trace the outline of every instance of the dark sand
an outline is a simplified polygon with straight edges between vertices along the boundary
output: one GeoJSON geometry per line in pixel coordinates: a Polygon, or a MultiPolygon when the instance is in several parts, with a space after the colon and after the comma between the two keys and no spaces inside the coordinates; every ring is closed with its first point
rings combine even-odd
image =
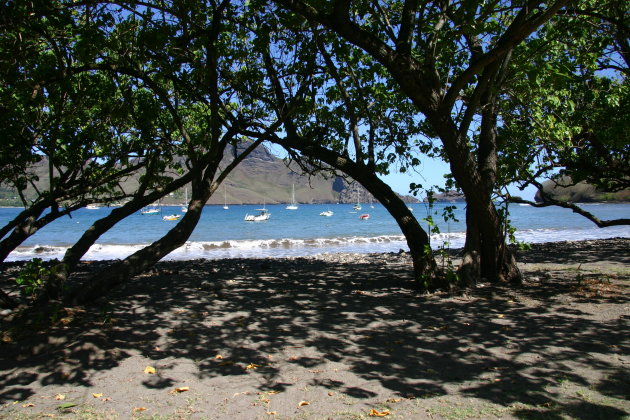
{"type": "MultiPolygon", "coordinates": [[[[410,264],[407,254],[335,255],[316,258],[167,262],[112,293],[110,301],[64,314],[47,332],[12,341],[5,332],[11,327],[11,313],[0,318],[3,342],[0,346],[0,417],[15,419],[39,418],[256,419],[362,419],[380,413],[394,419],[538,418],[543,419],[630,419],[630,239],[538,244],[532,251],[518,253],[526,283],[518,289],[482,285],[466,295],[419,295],[410,288],[410,264]],[[155,368],[155,373],[145,373],[145,367],[155,368]]],[[[8,269],[0,281],[5,286],[17,269],[8,269]]],[[[83,264],[85,272],[102,263],[83,264]]]]}

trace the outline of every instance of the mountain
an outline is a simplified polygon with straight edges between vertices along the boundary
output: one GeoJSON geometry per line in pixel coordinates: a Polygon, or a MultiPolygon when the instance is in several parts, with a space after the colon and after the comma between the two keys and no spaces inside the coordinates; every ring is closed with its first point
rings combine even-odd
{"type": "MultiPolygon", "coordinates": [[[[449,190],[442,193],[437,193],[433,194],[433,199],[437,202],[445,202],[450,203],[461,202],[465,202],[465,197],[463,194],[456,191],[449,190]]],[[[428,198],[424,198],[423,202],[428,202],[428,198]]]]}
{"type": "MultiPolygon", "coordinates": [[[[565,201],[577,203],[582,202],[626,202],[630,201],[630,189],[626,189],[618,192],[609,192],[598,190],[595,186],[582,182],[574,185],[569,177],[564,177],[554,181],[550,180],[543,182],[543,191],[548,194],[553,198],[561,201],[565,201]]],[[[543,201],[540,191],[535,194],[535,201],[539,202],[543,201]]]]}
{"type": "MultiPolygon", "coordinates": [[[[368,203],[371,196],[360,184],[328,172],[311,175],[302,175],[297,164],[293,163],[288,166],[285,161],[273,155],[265,146],[260,145],[234,169],[207,203],[209,204],[222,205],[225,198],[228,204],[274,204],[290,202],[293,185],[295,186],[295,198],[298,203],[352,203],[357,201],[357,195],[362,203],[368,203]]],[[[0,206],[19,206],[15,191],[3,185],[0,188],[0,206]]],[[[161,200],[163,205],[179,205],[185,202],[186,190],[182,188],[161,200]]],[[[33,168],[39,179],[38,188],[46,189],[47,171],[47,163],[45,159],[33,168]]],[[[132,191],[138,184],[138,175],[122,181],[121,186],[126,191],[132,191]]],[[[220,168],[225,168],[234,158],[228,150],[221,164],[220,168]]],[[[406,202],[417,202],[416,198],[409,196],[402,196],[406,202]]],[[[34,191],[27,191],[27,196],[34,197],[34,191]]],[[[239,145],[239,150],[243,149],[246,145],[239,145]]],[[[191,189],[188,185],[189,195],[191,189]]]]}

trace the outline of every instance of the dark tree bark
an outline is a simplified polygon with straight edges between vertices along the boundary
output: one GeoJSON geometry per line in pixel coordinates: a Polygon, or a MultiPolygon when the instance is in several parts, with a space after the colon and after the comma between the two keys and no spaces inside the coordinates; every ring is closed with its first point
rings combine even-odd
{"type": "Polygon", "coordinates": [[[0,241],[0,261],[4,261],[11,252],[30,235],[34,228],[33,226],[43,212],[51,204],[47,201],[41,201],[22,211],[9,223],[2,228],[0,238],[4,238],[11,231],[10,235],[0,241]]]}
{"type": "Polygon", "coordinates": [[[121,207],[113,209],[109,215],[94,222],[92,226],[86,230],[76,243],[70,248],[66,252],[61,262],[51,268],[51,274],[45,283],[45,290],[41,297],[42,300],[53,299],[61,299],[66,282],[71,273],[73,272],[80,260],[95,242],[105,233],[122,220],[136,212],[142,208],[154,202],[188,183],[193,177],[194,173],[190,172],[174,181],[164,188],[146,195],[142,195],[131,200],[121,207]]]}
{"type": "MultiPolygon", "coordinates": [[[[123,260],[97,274],[83,285],[70,292],[64,300],[70,304],[83,304],[103,296],[116,286],[122,284],[132,277],[145,271],[171,252],[181,246],[186,242],[197,225],[204,206],[208,200],[231,171],[252,151],[262,143],[262,139],[255,141],[229,164],[215,180],[215,178],[224,150],[234,136],[236,132],[228,132],[221,143],[214,146],[218,148],[198,163],[204,163],[203,170],[194,171],[198,174],[203,172],[203,176],[194,177],[192,195],[188,210],[183,218],[164,236],[150,245],[140,250],[123,260]]],[[[278,125],[273,125],[267,134],[274,133],[278,125]]]]}
{"type": "Polygon", "coordinates": [[[397,48],[392,48],[373,33],[360,26],[350,18],[350,0],[336,0],[331,8],[318,8],[299,0],[275,0],[276,3],[328,28],[352,44],[364,50],[384,66],[403,91],[424,115],[441,140],[450,164],[452,174],[465,195],[478,231],[480,274],[490,281],[516,280],[520,278],[514,259],[507,254],[501,227],[501,220],[487,191],[486,173],[477,164],[468,143],[468,130],[473,116],[477,112],[481,94],[485,92],[492,94],[493,72],[497,70],[497,64],[528,36],[557,13],[570,0],[557,0],[541,10],[529,4],[523,5],[492,48],[484,52],[478,48],[479,44],[470,39],[472,48],[470,62],[448,85],[443,85],[432,49],[435,45],[430,41],[427,50],[417,51],[424,61],[416,60],[410,52],[409,34],[424,28],[410,28],[419,3],[406,0],[401,31],[399,36],[397,48]],[[452,116],[454,106],[461,98],[462,91],[474,85],[474,79],[478,79],[472,101],[466,110],[462,124],[458,127],[452,116]]]}
{"type": "Polygon", "coordinates": [[[396,221],[405,237],[410,250],[414,271],[414,276],[418,288],[424,291],[431,291],[439,289],[448,289],[450,286],[444,277],[438,275],[435,261],[430,246],[429,236],[420,225],[407,206],[389,186],[377,177],[375,173],[365,164],[356,162],[343,155],[322,147],[305,142],[285,139],[276,139],[275,142],[288,149],[298,150],[307,155],[315,158],[345,173],[350,176],[364,187],[386,208],[396,221]]]}
{"type": "MultiPolygon", "coordinates": [[[[126,281],[132,277],[145,271],[171,252],[184,244],[188,239],[199,221],[204,205],[216,188],[215,184],[204,178],[198,185],[194,186],[191,200],[187,211],[182,219],[164,236],[150,245],[140,250],[123,260],[104,270],[91,279],[82,287],[70,293],[67,300],[72,304],[82,304],[105,295],[114,287],[126,281]]],[[[213,171],[207,174],[212,180],[218,162],[213,171]]]]}

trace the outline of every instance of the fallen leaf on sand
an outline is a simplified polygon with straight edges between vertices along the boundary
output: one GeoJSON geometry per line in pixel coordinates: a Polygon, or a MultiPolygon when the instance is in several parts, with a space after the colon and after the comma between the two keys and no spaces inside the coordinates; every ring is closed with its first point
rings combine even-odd
{"type": "Polygon", "coordinates": [[[155,368],[151,366],[147,366],[146,368],[145,366],[144,373],[147,374],[154,374],[156,373],[156,369],[155,368]]]}
{"type": "Polygon", "coordinates": [[[305,401],[301,401],[298,403],[298,407],[300,407],[310,405],[310,402],[305,401]]]}
{"type": "Polygon", "coordinates": [[[328,396],[332,396],[335,394],[332,392],[328,392],[328,396]]]}
{"type": "Polygon", "coordinates": [[[268,414],[266,415],[275,415],[279,414],[275,411],[271,411],[266,413],[268,414]]]}
{"type": "Polygon", "coordinates": [[[396,403],[401,401],[403,399],[401,398],[390,398],[386,400],[386,402],[391,403],[396,403]]]}
{"type": "Polygon", "coordinates": [[[372,409],[368,414],[369,416],[374,417],[384,417],[390,415],[390,411],[389,410],[379,411],[372,409]]]}
{"type": "Polygon", "coordinates": [[[137,407],[133,408],[133,411],[136,412],[140,412],[145,411],[148,409],[145,407],[137,407]]]}
{"type": "Polygon", "coordinates": [[[176,394],[184,392],[189,391],[190,388],[187,386],[183,386],[185,387],[178,387],[173,389],[170,393],[172,394],[176,394]]]}
{"type": "Polygon", "coordinates": [[[215,359],[219,359],[217,360],[223,359],[223,356],[219,354],[217,354],[216,356],[215,354],[215,359]]]}
{"type": "Polygon", "coordinates": [[[261,366],[254,363],[249,363],[251,364],[247,365],[245,369],[248,370],[252,369],[256,369],[261,366]]]}
{"type": "Polygon", "coordinates": [[[243,391],[245,392],[241,392],[235,393],[233,395],[234,397],[240,395],[251,395],[251,392],[247,391],[243,391]]]}
{"type": "Polygon", "coordinates": [[[506,316],[503,314],[499,314],[498,313],[497,318],[503,318],[506,316]]]}
{"type": "Polygon", "coordinates": [[[277,391],[271,390],[273,391],[268,391],[267,394],[270,395],[274,395],[279,393],[279,391],[277,391]]]}
{"type": "Polygon", "coordinates": [[[34,407],[34,404],[32,403],[26,403],[21,405],[23,406],[21,407],[25,408],[30,407],[34,407]]]}
{"type": "Polygon", "coordinates": [[[63,400],[65,399],[65,395],[61,394],[57,394],[55,397],[55,400],[59,400],[57,401],[63,400]]]}
{"type": "Polygon", "coordinates": [[[93,398],[101,398],[103,395],[103,393],[94,393],[92,394],[93,398]]]}

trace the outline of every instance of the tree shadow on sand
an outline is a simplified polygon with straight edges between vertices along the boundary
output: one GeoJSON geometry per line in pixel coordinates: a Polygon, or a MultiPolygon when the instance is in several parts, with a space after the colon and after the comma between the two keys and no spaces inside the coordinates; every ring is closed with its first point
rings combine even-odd
{"type": "MultiPolygon", "coordinates": [[[[143,380],[145,388],[164,389],[173,387],[181,380],[177,368],[186,363],[199,381],[216,381],[263,392],[286,392],[300,384],[361,401],[395,396],[418,399],[458,394],[505,406],[520,405],[512,414],[522,418],[534,418],[539,407],[546,407],[547,419],[565,412],[577,418],[621,418],[630,414],[626,408],[612,407],[602,400],[570,399],[557,390],[563,382],[593,390],[611,398],[628,398],[627,374],[616,357],[629,354],[628,318],[601,321],[565,302],[549,300],[537,305],[526,304],[518,296],[539,302],[554,295],[541,296],[540,285],[515,292],[509,289],[479,289],[474,295],[458,297],[419,296],[410,288],[409,266],[404,263],[391,264],[384,260],[340,264],[303,259],[286,260],[236,260],[213,263],[200,261],[160,264],[152,274],[140,276],[113,294],[110,303],[88,309],[80,319],[19,343],[5,344],[0,364],[0,404],[29,398],[43,385],[58,384],[92,387],[94,373],[113,369],[139,353],[159,367],[160,375],[143,380]]],[[[618,302],[629,304],[628,294],[616,298],[618,302]]]]}

